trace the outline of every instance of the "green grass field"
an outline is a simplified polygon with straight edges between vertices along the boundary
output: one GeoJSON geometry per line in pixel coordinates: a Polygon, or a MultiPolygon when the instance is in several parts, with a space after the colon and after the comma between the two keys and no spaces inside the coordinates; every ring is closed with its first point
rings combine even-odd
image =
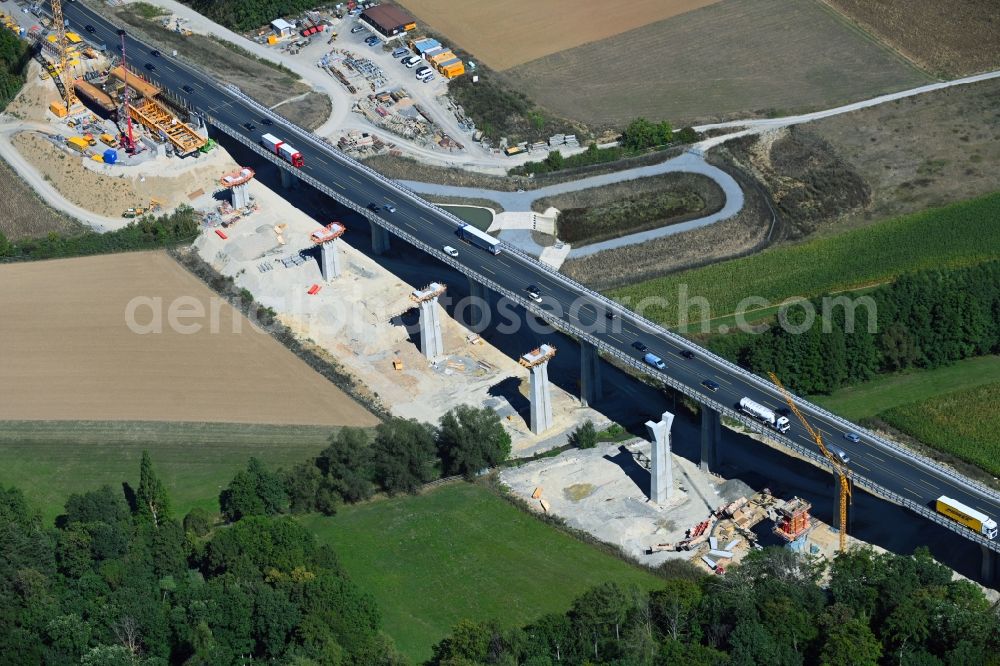
{"type": "Polygon", "coordinates": [[[437,204],[442,208],[455,215],[465,222],[485,232],[493,222],[493,214],[484,208],[473,206],[449,205],[437,204]]]}
{"type": "MultiPolygon", "coordinates": [[[[688,298],[704,297],[711,306],[710,318],[733,314],[741,300],[749,296],[761,297],[774,304],[793,296],[811,296],[851,289],[890,280],[903,273],[932,268],[965,266],[1000,257],[1000,226],[995,221],[1000,214],[1000,192],[988,196],[893,219],[835,236],[768,250],[758,254],[639,283],[610,291],[608,295],[634,308],[646,297],[666,298],[669,304],[643,308],[643,314],[650,319],[669,325],[676,324],[678,317],[677,301],[681,286],[686,285],[688,298]]],[[[689,317],[704,316],[700,308],[692,308],[689,317]]]]}
{"type": "Polygon", "coordinates": [[[929,446],[952,455],[981,468],[994,476],[1000,476],[1000,440],[997,435],[1000,430],[1000,383],[991,383],[968,389],[944,394],[884,411],[879,416],[886,423],[914,437],[929,446]]]}
{"type": "Polygon", "coordinates": [[[1000,356],[985,356],[963,360],[947,366],[931,370],[916,370],[903,373],[881,376],[871,381],[839,390],[829,395],[811,396],[810,400],[844,417],[854,421],[875,416],[881,412],[912,403],[929,399],[946,393],[968,389],[995,382],[1000,378],[1000,356]]]}
{"type": "Polygon", "coordinates": [[[20,487],[48,521],[61,513],[68,494],[94,489],[106,483],[116,488],[126,481],[135,486],[138,482],[140,457],[143,449],[149,449],[155,468],[170,492],[174,515],[181,516],[196,506],[218,512],[218,493],[253,455],[272,467],[289,466],[316,454],[325,447],[327,436],[337,428],[308,426],[281,426],[207,423],[117,422],[9,422],[0,422],[0,485],[20,487]]]}
{"type": "Polygon", "coordinates": [[[333,517],[312,516],[303,521],[323,541],[332,544],[353,580],[375,595],[384,616],[384,627],[402,652],[416,664],[430,658],[432,645],[444,637],[455,623],[464,618],[478,620],[497,619],[506,626],[520,625],[548,612],[565,612],[574,598],[593,585],[610,580],[647,589],[656,588],[660,580],[649,573],[602,552],[531,517],[487,489],[466,483],[449,484],[420,496],[396,498],[343,508],[333,517]]]}

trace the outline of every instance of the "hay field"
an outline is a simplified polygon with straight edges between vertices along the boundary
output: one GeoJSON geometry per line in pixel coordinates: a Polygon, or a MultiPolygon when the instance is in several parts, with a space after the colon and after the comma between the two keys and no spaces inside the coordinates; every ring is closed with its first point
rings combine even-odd
{"type": "Polygon", "coordinates": [[[714,3],[720,0],[633,0],[629,3],[617,5],[601,0],[499,0],[491,2],[476,2],[448,0],[399,0],[418,20],[418,29],[426,25],[472,55],[474,59],[500,71],[555,53],[616,35],[714,3]]]}
{"type": "Polygon", "coordinates": [[[952,78],[1000,68],[1000,7],[995,0],[881,0],[824,0],[830,5],[931,73],[952,78]]]}
{"type": "Polygon", "coordinates": [[[667,119],[677,126],[715,119],[751,115],[779,115],[832,106],[926,83],[930,80],[902,58],[881,46],[817,0],[725,0],[717,3],[607,39],[547,56],[503,72],[511,85],[554,113],[598,127],[619,126],[640,115],[654,120],[667,119]]]}
{"type": "MultiPolygon", "coordinates": [[[[375,425],[376,418],[266,334],[256,332],[242,316],[161,251],[4,265],[0,267],[0,378],[0,420],[30,420],[185,421],[321,425],[375,425]],[[211,333],[206,319],[183,319],[182,324],[203,323],[202,331],[190,335],[172,331],[164,324],[164,333],[136,334],[126,325],[126,305],[135,297],[162,298],[165,324],[168,305],[181,296],[200,302],[206,313],[218,310],[219,333],[211,333]],[[234,322],[241,324],[242,333],[232,333],[234,322]]],[[[146,324],[150,319],[150,308],[139,310],[135,319],[146,324]]]]}

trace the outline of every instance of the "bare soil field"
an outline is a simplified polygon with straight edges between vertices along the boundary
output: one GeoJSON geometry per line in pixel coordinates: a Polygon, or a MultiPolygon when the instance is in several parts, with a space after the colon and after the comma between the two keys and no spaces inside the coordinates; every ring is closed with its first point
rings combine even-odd
{"type": "MultiPolygon", "coordinates": [[[[555,113],[583,122],[595,128],[624,124],[639,115],[653,120],[668,119],[677,126],[750,114],[766,116],[828,107],[926,83],[928,77],[816,0],[726,0],[612,37],[540,58],[504,72],[511,86],[555,113]]],[[[615,11],[632,11],[625,4],[615,11]]]]}
{"type": "Polygon", "coordinates": [[[945,3],[938,0],[823,0],[829,5],[931,74],[955,77],[1000,68],[1000,6],[993,0],[951,0],[945,3]]]}
{"type": "Polygon", "coordinates": [[[172,160],[164,169],[174,169],[174,175],[146,176],[141,179],[107,175],[85,167],[81,156],[63,150],[38,133],[23,132],[13,137],[13,144],[22,155],[38,169],[54,188],[70,201],[92,212],[118,218],[127,207],[147,204],[154,197],[162,200],[167,209],[189,202],[187,194],[200,189],[211,191],[224,171],[237,166],[221,151],[215,151],[207,156],[199,157],[198,167],[188,168],[191,164],[172,160]]]}
{"type": "MultiPolygon", "coordinates": [[[[163,252],[123,254],[0,266],[0,332],[4,360],[0,367],[0,420],[130,420],[374,426],[378,420],[268,335],[253,328],[251,324],[163,252]],[[163,333],[136,334],[125,324],[128,302],[137,297],[162,300],[163,333]],[[181,308],[179,324],[202,324],[200,331],[186,334],[167,325],[171,303],[188,303],[181,308]],[[183,316],[199,306],[206,314],[202,317],[183,316]],[[210,322],[214,312],[219,332],[211,332],[210,322]]],[[[135,320],[143,325],[152,322],[152,304],[136,311],[135,320]]]]}
{"type": "Polygon", "coordinates": [[[83,229],[80,224],[46,205],[37,195],[10,167],[5,161],[0,160],[0,233],[12,240],[42,236],[52,232],[69,233],[83,229]]]}
{"type": "Polygon", "coordinates": [[[634,0],[628,4],[614,5],[602,0],[549,0],[542,2],[531,0],[505,0],[501,2],[456,2],[452,0],[401,0],[401,4],[416,16],[419,24],[426,24],[493,69],[501,71],[548,55],[613,36],[712,4],[719,0],[634,0]]]}

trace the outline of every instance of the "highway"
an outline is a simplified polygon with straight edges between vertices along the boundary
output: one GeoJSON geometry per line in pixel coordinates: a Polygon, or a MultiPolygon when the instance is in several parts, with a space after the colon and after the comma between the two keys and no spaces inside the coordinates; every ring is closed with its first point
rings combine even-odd
{"type": "MultiPolygon", "coordinates": [[[[538,314],[558,328],[596,345],[602,352],[652,376],[760,432],[768,432],[762,425],[735,412],[739,400],[745,396],[776,410],[786,406],[775,386],[651,323],[508,246],[497,256],[463,243],[456,237],[457,219],[380,176],[273,113],[263,110],[197,69],[164,53],[154,57],[151,47],[128,37],[126,51],[128,65],[190,106],[238,134],[233,138],[257,145],[262,134],[270,132],[300,150],[306,161],[301,173],[327,186],[336,196],[363,211],[371,203],[381,206],[382,223],[392,232],[426,245],[421,248],[538,314]],[[637,340],[665,361],[667,368],[663,374],[643,364],[643,354],[632,346],[637,340]],[[524,288],[535,284],[543,295],[541,305],[530,302],[524,288]],[[439,250],[446,244],[459,249],[459,256],[451,260],[439,250]],[[720,385],[714,393],[701,384],[706,378],[720,385]],[[695,354],[690,360],[678,354],[685,348],[695,354]],[[384,209],[389,202],[397,208],[393,214],[384,209]],[[618,315],[613,321],[604,316],[610,310],[618,315]]],[[[856,485],[902,504],[993,550],[1000,550],[1000,544],[976,536],[973,532],[928,510],[934,499],[943,494],[1000,519],[1000,495],[898,447],[801,399],[798,406],[829,442],[848,452],[856,485]],[[862,437],[856,444],[842,437],[848,430],[862,437]]],[[[120,40],[116,26],[79,2],[63,3],[64,14],[72,28],[115,51],[120,40]]],[[[773,434],[778,441],[815,460],[816,446],[794,416],[786,438],[773,434]]]]}

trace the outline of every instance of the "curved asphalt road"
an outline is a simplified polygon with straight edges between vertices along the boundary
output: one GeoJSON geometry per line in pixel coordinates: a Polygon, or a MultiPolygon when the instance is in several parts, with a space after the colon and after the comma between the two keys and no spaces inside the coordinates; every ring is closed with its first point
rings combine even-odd
{"type": "MultiPolygon", "coordinates": [[[[265,113],[202,73],[166,57],[152,56],[149,47],[128,38],[128,63],[157,83],[183,97],[192,107],[237,130],[254,144],[268,130],[300,150],[306,159],[303,171],[358,205],[395,203],[396,213],[381,213],[388,224],[435,249],[447,244],[461,248],[458,262],[465,271],[491,281],[517,295],[522,304],[531,305],[523,296],[525,287],[533,283],[542,291],[546,318],[575,328],[577,334],[642,368],[642,354],[631,346],[639,339],[669,367],[662,377],[697,398],[732,408],[744,395],[775,410],[785,405],[776,388],[616,305],[609,305],[600,296],[527,257],[507,250],[496,256],[459,242],[454,218],[365,169],[336,150],[271,113],[272,126],[264,127],[261,122],[265,113]],[[719,383],[718,392],[711,392],[701,384],[707,378],[719,383]],[[677,354],[684,348],[694,349],[696,357],[688,361],[677,354]],[[619,316],[611,324],[605,316],[606,308],[613,308],[619,316]],[[191,93],[181,93],[182,85],[191,85],[191,93]],[[255,130],[243,128],[244,123],[253,123],[255,130]]],[[[1000,494],[976,485],[903,449],[895,448],[804,401],[798,403],[813,425],[850,455],[853,473],[909,501],[927,508],[938,495],[947,495],[995,517],[1000,516],[1000,494]],[[861,433],[861,441],[855,444],[842,438],[845,427],[861,433]]],[[[63,12],[71,25],[87,35],[86,25],[92,26],[94,37],[114,48],[119,39],[114,26],[81,3],[65,3],[63,12]]],[[[801,425],[794,422],[787,436],[793,444],[813,452],[814,445],[801,425]]],[[[944,519],[940,521],[965,537],[976,539],[971,531],[944,519]]],[[[499,316],[519,315],[518,310],[501,311],[499,316]]],[[[651,376],[661,374],[645,368],[651,376]]]]}

